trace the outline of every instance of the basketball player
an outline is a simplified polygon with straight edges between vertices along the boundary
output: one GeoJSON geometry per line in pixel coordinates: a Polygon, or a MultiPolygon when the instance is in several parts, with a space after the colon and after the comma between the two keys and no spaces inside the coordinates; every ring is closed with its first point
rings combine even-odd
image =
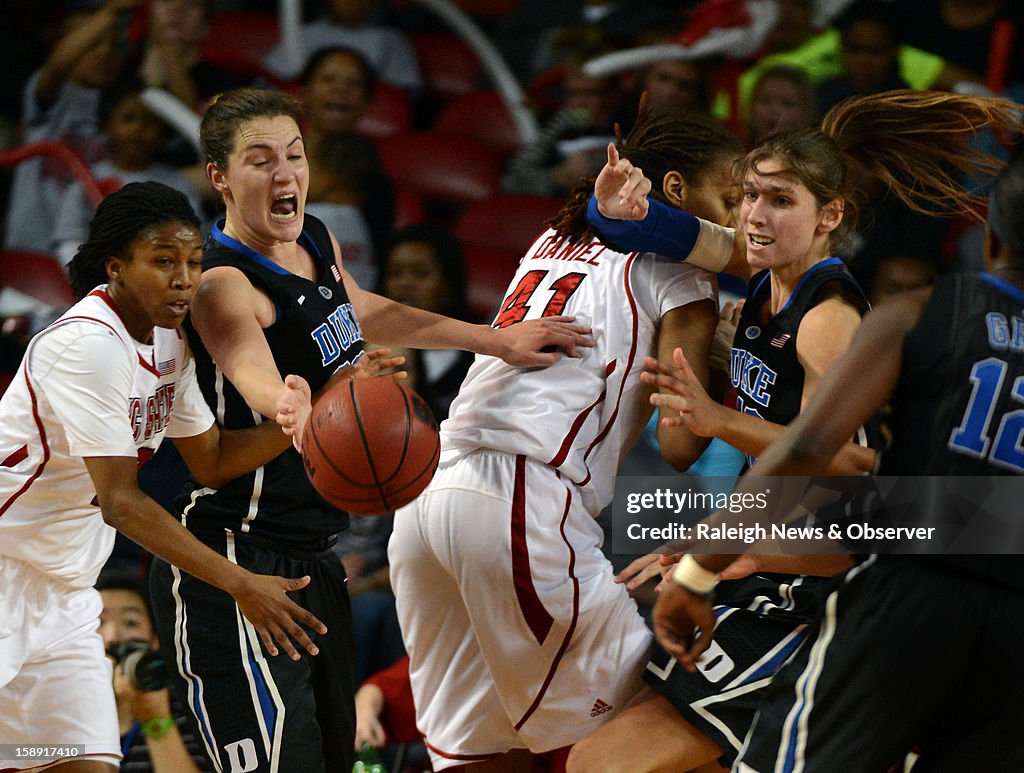
{"type": "MultiPolygon", "coordinates": [[[[597,345],[577,360],[563,360],[544,370],[519,370],[493,357],[477,357],[443,425],[441,465],[424,494],[396,514],[389,555],[400,620],[409,655],[418,726],[424,733],[435,771],[472,762],[472,770],[523,770],[528,752],[547,753],[570,746],[628,705],[643,690],[640,678],[652,638],[627,591],[613,582],[611,565],[601,552],[602,533],[594,518],[611,501],[617,465],[650,416],[648,393],[639,380],[643,355],[680,346],[698,363],[706,363],[717,319],[717,283],[713,274],[654,256],[619,253],[594,238],[585,222],[585,206],[595,181],[586,179],[525,255],[493,323],[497,330],[546,315],[572,314],[592,327],[597,345]]],[[[728,167],[740,151],[736,139],[715,123],[677,113],[656,115],[644,109],[620,152],[651,171],[659,197],[675,208],[684,206],[717,223],[727,224],[734,200],[728,167]]],[[[678,469],[686,469],[705,445],[686,430],[661,431],[661,451],[678,469]]],[[[730,231],[709,225],[706,240],[726,239],[730,231]]]]}
{"type": "Polygon", "coordinates": [[[202,544],[137,487],[137,470],[153,453],[165,435],[172,437],[188,464],[207,485],[215,486],[278,455],[289,439],[272,424],[242,432],[221,432],[198,392],[191,353],[178,329],[185,317],[200,274],[200,226],[184,195],[157,182],[129,184],[103,201],[91,223],[89,236],[69,265],[73,288],[80,301],[31,341],[16,376],[0,402],[0,756],[3,769],[25,769],[55,761],[30,753],[40,747],[76,747],[78,754],[53,767],[88,773],[116,770],[121,756],[111,668],[97,629],[103,601],[92,587],[114,544],[115,529],[231,596],[268,650],[298,656],[293,640],[307,650],[317,650],[299,624],[321,631],[324,625],[285,595],[307,585],[309,580],[256,575],[230,562],[202,544]]]}
{"type": "MultiPolygon", "coordinates": [[[[688,357],[677,355],[676,368],[649,361],[652,372],[644,380],[674,393],[651,398],[663,411],[664,420],[685,426],[699,435],[720,437],[755,459],[799,412],[852,339],[867,301],[839,259],[830,256],[832,245],[855,225],[860,198],[847,170],[856,164],[886,176],[894,192],[921,208],[916,192],[901,180],[914,180],[951,209],[968,206],[968,195],[946,196],[957,187],[948,170],[969,168],[978,160],[962,149],[964,134],[951,132],[950,126],[970,130],[991,121],[1010,122],[1007,104],[917,92],[901,92],[874,96],[836,108],[824,119],[823,128],[775,134],[748,154],[738,168],[744,179],[739,221],[751,267],[759,270],[750,283],[732,348],[732,383],[738,394],[738,411],[715,403],[689,369],[688,357]]],[[[636,756],[621,753],[622,741],[644,727],[673,728],[677,723],[672,707],[704,735],[714,740],[727,762],[741,749],[760,696],[777,667],[800,648],[833,582],[829,575],[850,565],[844,556],[777,556],[762,560],[757,575],[724,583],[718,596],[716,650],[695,673],[687,673],[662,651],[655,654],[645,677],[662,695],[636,708],[573,751],[582,769],[598,758],[608,771],[624,770],[636,763],[636,756]]],[[[633,224],[602,220],[600,228],[614,230],[616,243],[646,249],[693,228],[692,218],[653,202],[668,233],[642,233],[633,224]]],[[[698,748],[683,729],[667,733],[675,743],[645,747],[640,755],[654,766],[699,762],[692,753],[698,748]]],[[[871,470],[874,454],[849,442],[829,464],[829,474],[854,474],[871,470]]],[[[602,203],[628,216],[615,196],[602,203]]],[[[619,169],[620,179],[633,170],[619,169]]]]}
{"type": "MultiPolygon", "coordinates": [[[[928,556],[872,556],[846,574],[840,587],[828,597],[823,618],[812,632],[809,646],[776,676],[734,770],[874,773],[889,769],[913,743],[921,747],[915,771],[1024,770],[1023,712],[1016,688],[1024,679],[1024,661],[1018,644],[1024,634],[1024,562],[1019,555],[936,555],[928,556]]],[[[816,475],[853,429],[888,401],[892,406],[893,445],[882,455],[879,475],[999,476],[1024,474],[1019,405],[1024,377],[1024,346],[1010,331],[1024,329],[1024,156],[1019,149],[990,194],[985,246],[987,273],[940,276],[933,287],[911,291],[869,313],[853,342],[798,418],[760,458],[749,475],[816,475]]],[[[694,625],[711,632],[715,573],[725,568],[734,556],[689,555],[689,567],[661,594],[654,613],[660,641],[689,669],[709,643],[709,635],[695,636],[694,625]]]]}
{"type": "MultiPolygon", "coordinates": [[[[498,355],[519,366],[541,366],[561,358],[561,351],[541,351],[550,346],[572,352],[586,342],[584,329],[563,316],[502,331],[465,323],[397,303],[361,289],[346,272],[336,239],[319,220],[304,213],[309,180],[296,102],[276,90],[242,89],[222,94],[209,105],[201,125],[200,139],[211,184],[224,200],[227,218],[213,226],[204,254],[204,271],[188,329],[202,395],[226,427],[249,427],[276,413],[275,403],[288,373],[319,391],[338,370],[362,361],[364,335],[377,344],[432,348],[462,348],[498,355]]],[[[183,521],[205,544],[242,566],[266,572],[271,566],[312,576],[315,589],[296,598],[327,624],[328,633],[317,638],[320,657],[289,661],[269,659],[230,596],[162,562],[155,562],[151,576],[159,640],[173,647],[175,684],[199,722],[209,757],[217,769],[255,771],[350,771],[354,744],[354,695],[350,611],[343,568],[332,548],[336,534],[347,526],[347,515],[326,503],[311,486],[296,450],[291,448],[264,466],[214,488],[194,480],[179,500],[183,521]]]]}

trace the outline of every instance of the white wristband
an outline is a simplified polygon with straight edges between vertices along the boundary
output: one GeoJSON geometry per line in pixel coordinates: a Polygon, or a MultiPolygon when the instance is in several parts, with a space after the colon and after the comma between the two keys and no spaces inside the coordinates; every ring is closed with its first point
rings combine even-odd
{"type": "Polygon", "coordinates": [[[672,575],[672,579],[676,584],[697,595],[707,596],[711,594],[719,581],[718,575],[701,566],[690,554],[686,554],[678,563],[672,575]]]}

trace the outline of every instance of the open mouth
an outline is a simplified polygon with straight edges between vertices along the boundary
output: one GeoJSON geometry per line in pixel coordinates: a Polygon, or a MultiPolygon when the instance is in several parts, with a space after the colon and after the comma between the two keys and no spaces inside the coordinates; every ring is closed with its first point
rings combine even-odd
{"type": "Polygon", "coordinates": [[[285,222],[293,220],[297,217],[297,199],[294,194],[291,194],[275,198],[271,206],[271,215],[276,220],[285,222]]]}
{"type": "Polygon", "coordinates": [[[774,243],[774,239],[758,235],[748,234],[749,241],[754,245],[763,247],[774,243]]]}

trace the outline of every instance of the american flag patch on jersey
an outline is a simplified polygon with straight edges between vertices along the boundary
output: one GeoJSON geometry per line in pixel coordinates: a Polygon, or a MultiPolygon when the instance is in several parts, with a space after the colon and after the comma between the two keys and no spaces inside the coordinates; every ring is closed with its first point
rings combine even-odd
{"type": "Polygon", "coordinates": [[[771,339],[770,344],[773,347],[778,348],[782,348],[785,344],[791,337],[791,334],[787,333],[783,333],[771,339]]]}
{"type": "Polygon", "coordinates": [[[331,271],[334,278],[338,283],[342,283],[342,277],[339,270],[336,265],[332,264],[331,267],[331,271]]]}
{"type": "Polygon", "coordinates": [[[176,366],[176,358],[172,358],[168,360],[158,363],[157,369],[160,376],[166,376],[174,373],[176,366]]]}

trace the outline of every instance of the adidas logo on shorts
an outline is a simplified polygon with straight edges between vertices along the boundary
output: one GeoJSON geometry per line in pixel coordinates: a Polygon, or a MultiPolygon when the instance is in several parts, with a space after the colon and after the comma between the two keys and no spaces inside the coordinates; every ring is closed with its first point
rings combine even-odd
{"type": "Polygon", "coordinates": [[[594,703],[590,714],[591,718],[599,716],[612,710],[613,706],[606,703],[600,699],[596,699],[594,703]]]}

